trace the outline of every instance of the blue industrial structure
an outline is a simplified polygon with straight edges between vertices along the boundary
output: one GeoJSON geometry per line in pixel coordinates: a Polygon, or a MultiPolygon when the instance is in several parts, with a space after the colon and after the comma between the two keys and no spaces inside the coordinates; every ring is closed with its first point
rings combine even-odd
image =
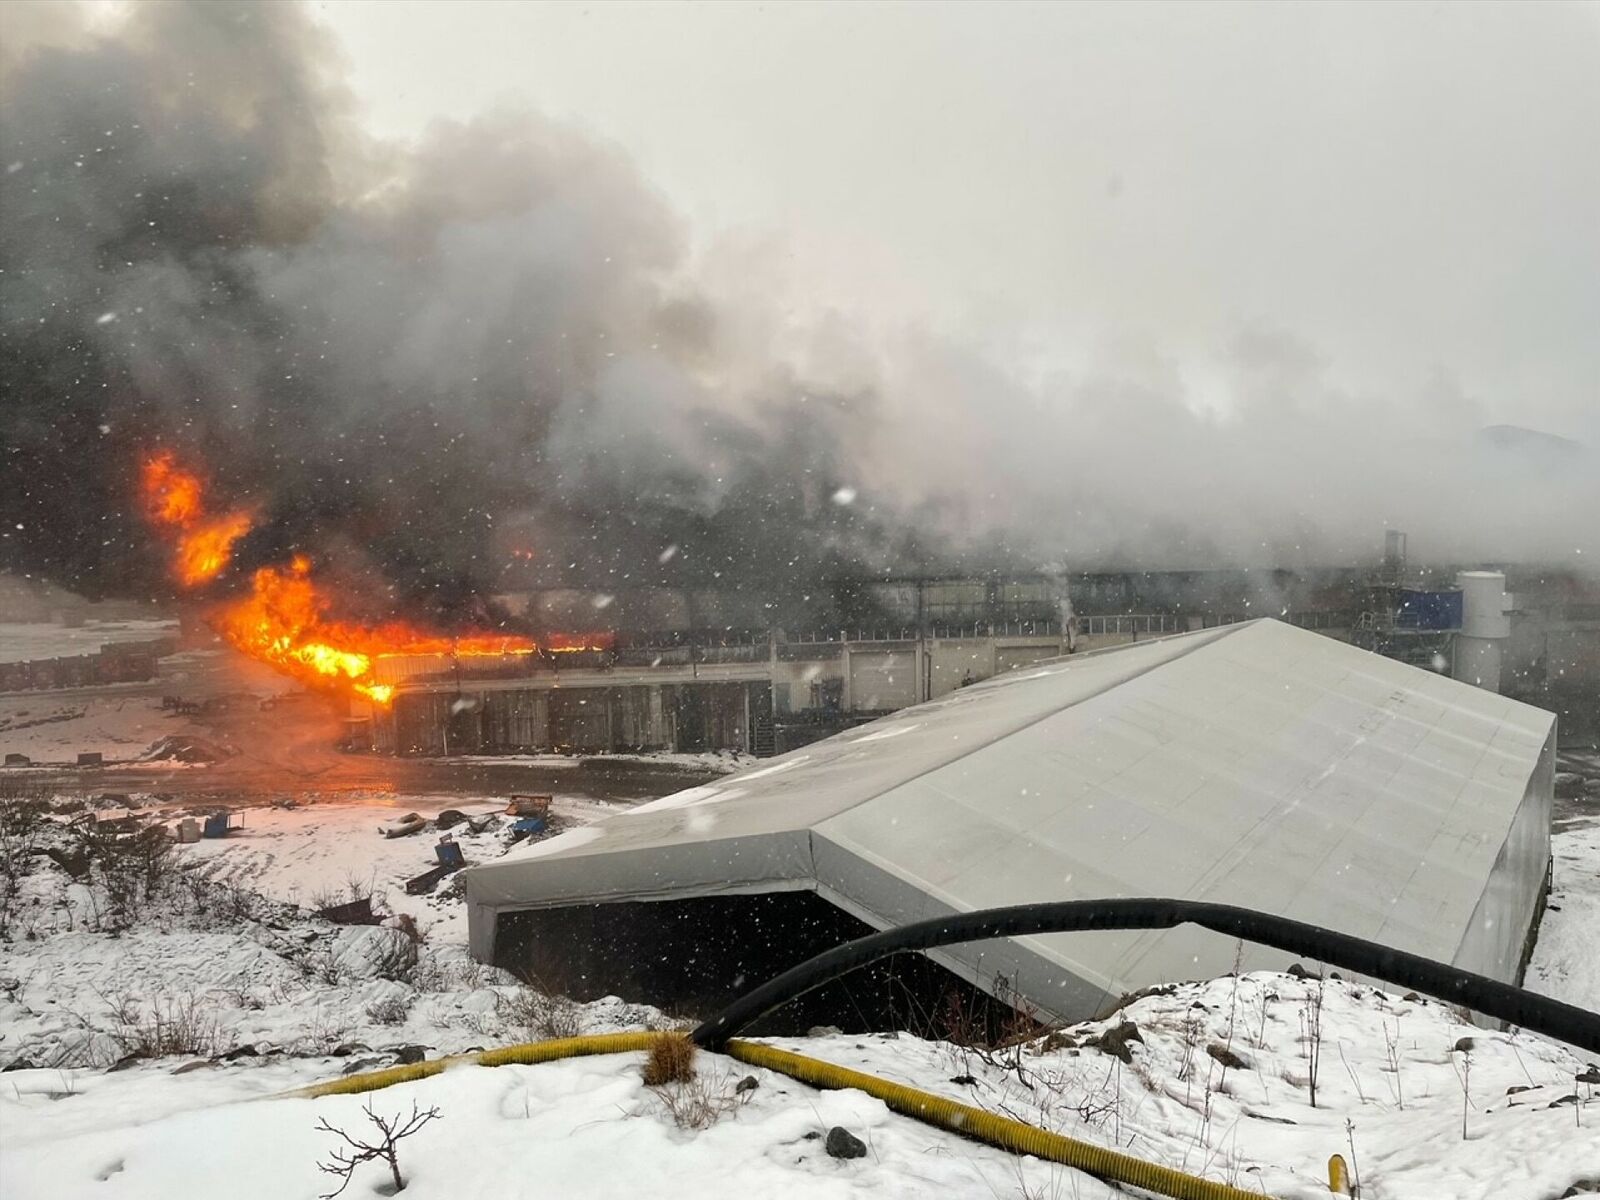
{"type": "Polygon", "coordinates": [[[1401,588],[1394,593],[1394,628],[1445,632],[1461,628],[1463,607],[1462,593],[1459,589],[1439,590],[1425,590],[1401,588]]]}

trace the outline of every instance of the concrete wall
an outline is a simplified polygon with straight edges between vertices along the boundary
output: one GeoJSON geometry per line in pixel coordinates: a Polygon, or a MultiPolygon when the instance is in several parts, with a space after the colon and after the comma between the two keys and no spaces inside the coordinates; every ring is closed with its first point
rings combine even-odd
{"type": "Polygon", "coordinates": [[[586,753],[633,750],[753,750],[751,689],[764,699],[766,683],[711,682],[696,683],[550,687],[549,683],[510,687],[401,691],[392,707],[374,719],[373,746],[381,752],[430,755],[566,750],[586,753]]]}
{"type": "MultiPolygon", "coordinates": [[[[946,695],[960,687],[1067,653],[1067,639],[1040,622],[1009,634],[980,627],[958,636],[852,638],[842,630],[834,640],[790,641],[777,632],[765,643],[744,641],[731,645],[677,645],[648,656],[573,669],[516,656],[455,662],[446,655],[383,660],[379,678],[401,686],[393,709],[375,714],[374,746],[387,752],[441,754],[489,751],[552,749],[736,749],[764,753],[824,736],[876,715],[946,695]]],[[[1073,641],[1078,653],[1184,632],[1199,622],[1166,614],[1080,617],[1073,641]]]]}

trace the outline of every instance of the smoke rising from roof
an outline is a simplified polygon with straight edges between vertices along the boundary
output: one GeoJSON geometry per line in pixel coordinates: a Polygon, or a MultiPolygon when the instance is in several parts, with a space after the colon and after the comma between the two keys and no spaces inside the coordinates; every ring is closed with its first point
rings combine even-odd
{"type": "Polygon", "coordinates": [[[1067,557],[1085,566],[1345,562],[1368,556],[1384,523],[1410,527],[1414,546],[1466,559],[1595,556],[1600,477],[1592,451],[1552,452],[1525,439],[1474,441],[1475,405],[1444,373],[1418,397],[1344,395],[1309,346],[1283,330],[1244,328],[1220,375],[1200,379],[1160,346],[1113,346],[1075,369],[1027,378],[951,340],[913,333],[877,344],[844,328],[793,329],[749,301],[760,282],[697,279],[680,221],[618,149],[533,113],[501,111],[435,125],[416,145],[387,145],[364,135],[343,86],[337,50],[297,5],[135,5],[120,24],[94,31],[68,26],[69,11],[12,17],[0,92],[0,367],[5,381],[2,563],[95,595],[159,593],[164,565],[130,498],[138,453],[160,442],[203,462],[218,493],[260,505],[263,520],[238,550],[241,568],[302,548],[337,563],[372,609],[452,620],[516,576],[594,588],[669,582],[784,596],[854,574],[1067,557]]]}

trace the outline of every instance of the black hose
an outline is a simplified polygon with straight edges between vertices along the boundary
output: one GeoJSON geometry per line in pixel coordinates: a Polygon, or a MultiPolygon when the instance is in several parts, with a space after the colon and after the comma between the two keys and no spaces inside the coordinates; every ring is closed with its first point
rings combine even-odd
{"type": "Polygon", "coordinates": [[[713,1050],[777,1007],[848,972],[895,953],[990,939],[1089,930],[1161,929],[1191,923],[1451,1002],[1595,1053],[1600,1053],[1600,1015],[1461,969],[1325,928],[1236,906],[1181,900],[1140,898],[1039,903],[956,914],[918,922],[856,939],[809,959],[741,997],[691,1034],[695,1043],[713,1050]]]}

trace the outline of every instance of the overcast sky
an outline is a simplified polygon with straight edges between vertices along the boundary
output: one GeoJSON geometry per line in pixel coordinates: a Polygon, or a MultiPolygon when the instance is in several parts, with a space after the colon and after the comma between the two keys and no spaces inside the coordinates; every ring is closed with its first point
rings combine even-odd
{"type": "Polygon", "coordinates": [[[1192,402],[1228,409],[1226,386],[1208,386],[1208,361],[1253,329],[1300,341],[1339,387],[1376,396],[1442,389],[1467,397],[1474,420],[1513,422],[1600,442],[1600,7],[1593,5],[876,5],[385,3],[322,1],[313,7],[347,48],[353,89],[374,132],[410,138],[439,116],[466,117],[505,102],[568,117],[623,145],[681,213],[698,252],[782,272],[784,300],[807,312],[833,308],[884,331],[919,324],[1044,367],[1071,365],[1109,343],[1181,360],[1192,402]]]}

